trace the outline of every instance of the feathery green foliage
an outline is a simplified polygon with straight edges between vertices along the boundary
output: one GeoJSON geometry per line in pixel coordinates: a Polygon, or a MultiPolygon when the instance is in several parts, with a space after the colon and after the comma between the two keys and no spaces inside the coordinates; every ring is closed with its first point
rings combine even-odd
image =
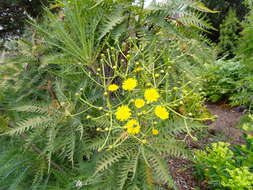
{"type": "Polygon", "coordinates": [[[252,73],[253,69],[251,62],[252,62],[252,58],[253,42],[251,37],[253,32],[252,28],[253,18],[253,10],[251,7],[251,10],[248,15],[247,15],[245,20],[242,24],[243,29],[241,33],[240,32],[241,36],[239,39],[238,46],[237,55],[242,58],[242,60],[248,70],[252,73]]]}
{"type": "Polygon", "coordinates": [[[218,46],[220,54],[223,55],[224,55],[224,53],[228,54],[228,56],[233,57],[236,49],[237,47],[238,36],[239,28],[240,28],[239,21],[237,17],[236,13],[234,9],[230,8],[226,17],[223,22],[220,26],[220,34],[218,46]]]}
{"type": "MultiPolygon", "coordinates": [[[[181,133],[193,138],[191,131],[199,128],[197,121],[208,119],[203,103],[204,99],[199,93],[200,84],[196,78],[196,71],[199,66],[213,61],[214,57],[206,39],[199,32],[211,28],[199,11],[213,12],[201,4],[194,1],[186,1],[181,0],[169,1],[163,4],[152,4],[147,7],[143,7],[141,2],[133,5],[132,1],[81,1],[73,0],[69,1],[59,0],[50,8],[58,8],[59,12],[55,13],[49,8],[45,10],[45,17],[41,23],[30,21],[34,29],[31,41],[19,40],[18,56],[9,63],[22,65],[17,75],[5,81],[15,84],[15,90],[11,99],[12,104],[4,105],[4,110],[9,117],[3,131],[3,135],[16,136],[26,141],[19,145],[27,149],[32,146],[38,151],[38,161],[43,161],[43,171],[47,172],[38,183],[46,189],[70,189],[78,187],[85,189],[116,189],[163,189],[170,187],[177,189],[169,172],[166,159],[173,157],[191,158],[190,152],[186,149],[183,141],[177,138],[181,133]],[[132,117],[139,120],[142,127],[140,134],[133,134],[124,127],[125,123],[115,118],[117,107],[127,104],[133,110],[132,117]],[[145,100],[146,110],[142,110],[143,116],[132,106],[130,98],[140,97],[148,87],[157,89],[160,95],[160,100],[154,103],[145,100]],[[110,84],[121,86],[128,77],[138,79],[138,87],[129,93],[126,89],[119,89],[115,93],[107,89],[110,84]],[[165,121],[154,114],[154,106],[165,106],[165,121]],[[158,128],[160,132],[150,132],[154,128],[158,128]],[[71,177],[66,177],[65,172],[71,177]]],[[[20,177],[15,184],[20,181],[19,189],[26,189],[22,185],[30,185],[24,178],[26,174],[18,171],[20,177]]],[[[33,170],[42,171],[38,167],[33,170]]],[[[28,166],[27,173],[31,173],[28,166]]]]}

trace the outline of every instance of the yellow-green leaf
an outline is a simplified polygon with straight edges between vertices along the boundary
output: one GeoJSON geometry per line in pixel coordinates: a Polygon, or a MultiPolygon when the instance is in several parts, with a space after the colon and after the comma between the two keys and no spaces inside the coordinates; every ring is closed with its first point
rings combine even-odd
{"type": "Polygon", "coordinates": [[[214,13],[219,13],[219,11],[215,11],[208,8],[201,2],[196,2],[196,6],[200,9],[205,12],[214,13]]]}

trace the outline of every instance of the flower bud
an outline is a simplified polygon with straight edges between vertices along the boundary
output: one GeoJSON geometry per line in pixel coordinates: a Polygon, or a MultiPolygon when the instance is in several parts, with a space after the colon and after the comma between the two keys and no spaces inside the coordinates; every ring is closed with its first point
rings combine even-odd
{"type": "Polygon", "coordinates": [[[149,87],[153,85],[150,83],[145,84],[149,87]]]}
{"type": "Polygon", "coordinates": [[[108,149],[111,150],[113,147],[113,145],[109,145],[108,149]]]}
{"type": "Polygon", "coordinates": [[[157,79],[160,75],[159,74],[155,74],[155,76],[157,79]]]}

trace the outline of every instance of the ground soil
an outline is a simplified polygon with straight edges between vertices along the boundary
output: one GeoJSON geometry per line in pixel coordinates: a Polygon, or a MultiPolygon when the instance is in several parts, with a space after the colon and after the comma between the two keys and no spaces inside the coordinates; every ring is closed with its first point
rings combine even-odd
{"type": "Polygon", "coordinates": [[[217,118],[214,122],[210,124],[209,129],[209,131],[215,135],[217,135],[221,133],[227,138],[227,141],[233,144],[239,144],[243,143],[242,136],[242,131],[236,127],[244,111],[242,107],[238,107],[232,108],[228,106],[225,104],[218,105],[214,104],[207,104],[208,109],[212,114],[217,116],[217,118]]]}
{"type": "MultiPolygon", "coordinates": [[[[241,107],[232,108],[224,104],[213,104],[207,103],[206,106],[210,112],[218,118],[214,121],[207,122],[208,128],[208,134],[205,138],[203,142],[195,142],[190,139],[192,138],[187,138],[186,141],[187,144],[190,149],[201,149],[207,144],[212,142],[213,136],[218,136],[222,135],[226,141],[235,144],[242,144],[243,142],[242,137],[242,133],[240,129],[236,128],[238,122],[243,114],[244,109],[241,107]]],[[[208,190],[207,185],[203,182],[198,181],[194,176],[193,171],[192,165],[193,165],[191,161],[182,159],[171,159],[167,162],[169,162],[170,171],[174,179],[180,190],[192,190],[197,188],[201,190],[208,190]]]]}
{"type": "Polygon", "coordinates": [[[195,190],[197,186],[198,187],[202,190],[208,190],[204,187],[206,186],[204,182],[201,182],[196,179],[193,174],[194,170],[192,167],[192,162],[188,160],[180,159],[171,159],[169,160],[170,172],[173,177],[174,181],[177,185],[179,188],[179,190],[195,190]]]}

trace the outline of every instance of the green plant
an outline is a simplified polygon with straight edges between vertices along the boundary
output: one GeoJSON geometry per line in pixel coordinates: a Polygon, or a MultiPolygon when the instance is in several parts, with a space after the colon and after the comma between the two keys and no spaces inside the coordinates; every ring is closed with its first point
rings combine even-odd
{"type": "Polygon", "coordinates": [[[230,105],[234,106],[239,105],[250,105],[252,102],[252,97],[251,95],[253,91],[252,80],[253,79],[249,72],[245,67],[241,60],[237,58],[233,59],[227,60],[220,59],[213,64],[206,64],[204,70],[200,74],[202,79],[203,91],[205,95],[209,100],[213,102],[217,102],[221,100],[229,100],[230,105]]]}
{"type": "Polygon", "coordinates": [[[243,68],[243,66],[239,63],[241,62],[231,60],[227,61],[220,59],[221,60],[217,60],[214,64],[206,64],[205,72],[202,73],[203,83],[203,89],[206,95],[211,101],[216,102],[220,100],[225,97],[229,97],[232,93],[233,94],[236,88],[236,82],[242,78],[242,74],[241,72],[243,68]]]}
{"type": "Polygon", "coordinates": [[[250,109],[251,108],[253,100],[252,97],[253,90],[253,86],[252,84],[253,78],[251,74],[246,71],[248,70],[244,71],[243,70],[241,71],[242,75],[241,79],[235,82],[235,90],[231,96],[229,98],[230,101],[232,106],[241,105],[248,105],[250,109]],[[244,76],[243,73],[243,72],[245,72],[244,76]]]}
{"type": "MultiPolygon", "coordinates": [[[[231,9],[235,10],[237,16],[240,22],[244,19],[245,15],[249,12],[248,7],[252,7],[245,4],[244,5],[244,0],[202,0],[203,3],[208,7],[213,10],[217,11],[217,14],[207,14],[207,17],[212,24],[212,26],[217,30],[212,31],[212,32],[207,34],[208,37],[214,42],[218,44],[221,33],[221,30],[223,30],[222,26],[221,26],[224,22],[227,17],[228,19],[229,10],[231,9]]],[[[233,34],[232,34],[233,36],[235,35],[233,34]]]]}
{"type": "Polygon", "coordinates": [[[228,174],[230,175],[230,179],[226,178],[222,179],[221,183],[223,187],[227,187],[232,190],[240,190],[251,189],[252,187],[253,174],[251,173],[247,167],[243,167],[241,168],[231,169],[227,169],[228,174]]]}
{"type": "Polygon", "coordinates": [[[219,143],[213,143],[210,148],[208,148],[204,151],[200,151],[200,150],[195,152],[195,163],[196,173],[199,178],[203,180],[205,179],[208,180],[209,185],[213,186],[214,187],[221,187],[221,182],[222,178],[228,177],[227,168],[229,169],[233,168],[233,164],[234,164],[233,158],[234,154],[233,153],[229,148],[230,144],[222,142],[217,142],[219,143]]]}
{"type": "MultiPolygon", "coordinates": [[[[193,70],[199,65],[205,62],[211,62],[213,58],[210,48],[205,44],[206,40],[200,35],[199,30],[207,30],[209,27],[198,10],[213,12],[201,4],[192,1],[186,2],[181,0],[159,4],[153,4],[148,8],[144,8],[142,2],[134,6],[131,1],[57,1],[51,8],[57,8],[61,9],[56,15],[47,8],[45,18],[42,23],[31,22],[34,28],[32,39],[19,41],[19,53],[16,59],[11,60],[16,63],[26,63],[25,69],[21,69],[16,76],[12,76],[11,80],[17,89],[10,98],[7,105],[2,105],[9,118],[6,126],[2,129],[3,135],[16,136],[25,136],[26,143],[19,145],[23,147],[35,146],[40,149],[39,156],[47,161],[48,179],[47,188],[54,186],[65,189],[71,180],[77,180],[76,185],[84,189],[164,189],[169,186],[177,189],[169,172],[166,161],[167,157],[177,157],[190,158],[191,154],[185,148],[184,142],[176,138],[179,134],[185,134],[195,140],[191,131],[199,127],[198,121],[208,119],[203,106],[203,98],[198,91],[200,83],[193,70]],[[62,185],[62,180],[66,177],[55,179],[53,168],[56,164],[64,167],[64,171],[70,171],[70,179],[62,185]],[[180,109],[180,105],[184,105],[184,109],[180,109]]],[[[5,100],[7,93],[3,94],[5,100]]]]}
{"type": "Polygon", "coordinates": [[[243,29],[240,34],[241,35],[239,39],[237,51],[237,55],[241,57],[243,62],[245,65],[248,71],[252,74],[253,68],[251,64],[252,60],[252,54],[251,54],[253,47],[253,42],[251,37],[253,32],[252,26],[253,20],[253,10],[251,4],[252,6],[252,1],[245,1],[251,8],[249,12],[246,16],[244,21],[242,24],[243,29]]]}
{"type": "MultiPolygon", "coordinates": [[[[149,56],[145,58],[145,52],[140,51],[136,46],[128,57],[128,64],[125,68],[113,64],[112,60],[123,52],[113,48],[107,55],[102,55],[101,62],[101,67],[97,68],[97,78],[96,82],[88,78],[86,83],[76,80],[74,84],[80,82],[77,88],[69,82],[65,86],[59,81],[56,85],[55,90],[57,99],[53,99],[50,105],[29,105],[21,106],[11,109],[16,112],[29,112],[28,119],[26,114],[23,115],[24,120],[19,121],[14,129],[8,129],[5,133],[11,135],[28,133],[27,144],[32,143],[42,147],[43,152],[50,164],[53,157],[69,160],[74,165],[75,157],[80,159],[82,154],[88,157],[93,157],[94,150],[99,152],[95,173],[91,178],[86,179],[84,184],[89,185],[100,183],[102,187],[114,186],[108,182],[104,183],[96,175],[103,177],[112,176],[108,174],[112,169],[119,180],[118,188],[125,188],[129,186],[129,180],[139,187],[147,185],[151,187],[155,186],[153,180],[159,184],[166,183],[173,187],[173,182],[168,172],[163,155],[188,157],[189,153],[184,149],[184,144],[175,138],[178,134],[185,132],[192,137],[190,130],[199,126],[190,124],[189,120],[204,120],[208,118],[195,118],[202,115],[189,115],[192,109],[205,111],[201,103],[196,106],[194,102],[201,101],[201,96],[197,95],[191,87],[192,82],[177,80],[177,85],[172,90],[169,86],[173,81],[170,77],[171,63],[166,54],[160,54],[157,58],[151,57],[157,61],[149,63],[149,56]],[[176,109],[181,100],[186,105],[185,112],[181,113],[176,109]],[[107,77],[105,71],[108,67],[113,69],[113,75],[107,77]],[[71,94],[66,93],[70,87],[77,89],[71,94]],[[142,100],[141,106],[136,100],[142,100]],[[128,175],[137,176],[129,179],[128,175]],[[170,118],[171,122],[163,122],[170,118]],[[121,170],[119,166],[126,164],[121,170]],[[120,90],[118,84],[123,84],[120,90]],[[39,139],[40,135],[46,138],[39,139]],[[137,161],[132,163],[132,159],[137,161]],[[155,178],[155,174],[160,178],[155,178]],[[144,182],[139,184],[140,180],[144,182]],[[145,175],[141,176],[144,171],[145,175]]],[[[154,50],[155,46],[149,49],[154,50]]]]}
{"type": "MultiPolygon", "coordinates": [[[[2,145],[0,151],[0,186],[7,190],[16,190],[27,189],[31,190],[40,189],[49,189],[49,182],[52,186],[54,184],[49,181],[49,177],[48,173],[47,160],[45,157],[39,157],[40,149],[33,145],[25,149],[19,146],[25,142],[21,139],[17,138],[12,138],[0,137],[2,145]]],[[[67,184],[71,182],[66,176],[66,171],[67,169],[62,166],[56,165],[51,171],[51,178],[56,179],[57,177],[62,178],[63,182],[65,179],[65,183],[57,182],[63,186],[67,187],[67,184]]],[[[75,176],[69,172],[68,175],[69,178],[75,176]]],[[[54,185],[56,188],[56,182],[54,185]]]]}
{"type": "Polygon", "coordinates": [[[250,171],[253,171],[253,168],[251,164],[253,160],[253,138],[251,134],[253,130],[253,119],[252,115],[248,115],[248,121],[246,120],[241,126],[241,128],[244,132],[243,136],[245,141],[245,144],[240,146],[235,146],[234,148],[234,152],[236,152],[238,157],[237,160],[240,164],[249,168],[250,168],[250,171]]]}
{"type": "Polygon", "coordinates": [[[236,47],[237,49],[237,44],[239,28],[240,28],[239,21],[237,17],[236,13],[234,9],[230,8],[226,17],[223,22],[220,26],[220,33],[218,46],[219,52],[222,55],[226,54],[230,57],[233,57],[235,53],[236,47]]]}
{"type": "Polygon", "coordinates": [[[212,188],[227,188],[232,190],[239,189],[246,189],[250,190],[253,186],[252,180],[253,176],[252,164],[253,148],[253,140],[252,135],[248,134],[252,131],[252,123],[253,119],[250,115],[251,121],[246,123],[242,127],[245,133],[244,137],[245,139],[245,145],[231,145],[228,143],[220,142],[212,144],[212,146],[204,151],[200,150],[196,151],[195,155],[196,157],[195,162],[196,174],[199,178],[203,180],[205,179],[212,188]]]}

